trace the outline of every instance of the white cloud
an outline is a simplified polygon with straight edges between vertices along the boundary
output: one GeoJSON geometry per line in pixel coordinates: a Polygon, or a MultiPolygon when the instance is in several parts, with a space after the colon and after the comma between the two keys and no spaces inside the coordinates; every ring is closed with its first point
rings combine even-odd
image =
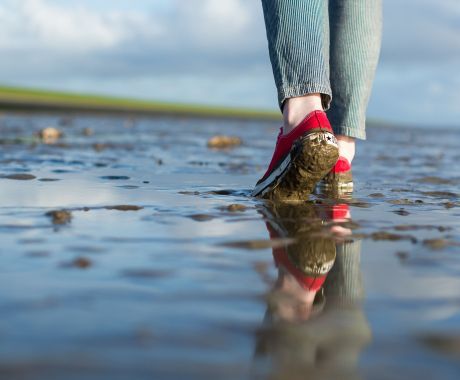
{"type": "Polygon", "coordinates": [[[0,8],[0,49],[26,52],[28,50],[42,50],[54,52],[60,55],[67,53],[86,53],[103,49],[109,49],[115,47],[139,34],[149,38],[160,34],[158,24],[141,12],[114,11],[98,12],[74,3],[66,3],[66,6],[54,4],[44,0],[25,0],[21,1],[6,1],[0,8]]]}
{"type": "Polygon", "coordinates": [[[244,69],[245,65],[260,65],[261,61],[268,64],[261,7],[258,2],[246,2],[242,0],[191,0],[185,1],[171,0],[168,7],[162,7],[124,9],[93,7],[88,3],[66,1],[38,0],[9,1],[0,4],[0,52],[3,58],[0,62],[0,74],[15,72],[17,77],[29,78],[33,75],[43,77],[54,76],[62,81],[66,73],[74,77],[103,76],[123,77],[128,76],[205,73],[209,71],[223,73],[244,69]]]}
{"type": "Polygon", "coordinates": [[[245,41],[251,40],[250,36],[253,34],[253,27],[250,20],[255,20],[251,13],[254,11],[254,6],[248,5],[248,1],[238,0],[189,0],[185,2],[180,1],[176,2],[177,6],[177,19],[183,27],[182,32],[187,32],[182,35],[176,35],[176,39],[191,41],[195,45],[206,47],[220,48],[224,47],[226,48],[245,45],[245,41]]]}
{"type": "Polygon", "coordinates": [[[223,52],[231,48],[245,49],[250,43],[253,47],[255,34],[257,41],[263,34],[263,27],[258,3],[239,0],[203,0],[171,1],[170,11],[162,11],[134,9],[130,11],[113,9],[95,9],[77,2],[53,2],[49,0],[9,0],[0,5],[0,49],[25,50],[32,48],[51,50],[61,55],[66,52],[87,52],[119,48],[130,42],[138,46],[149,46],[167,50],[191,47],[213,49],[223,52]],[[253,33],[255,27],[261,31],[253,33]],[[260,15],[253,16],[259,10],[260,15]]]}

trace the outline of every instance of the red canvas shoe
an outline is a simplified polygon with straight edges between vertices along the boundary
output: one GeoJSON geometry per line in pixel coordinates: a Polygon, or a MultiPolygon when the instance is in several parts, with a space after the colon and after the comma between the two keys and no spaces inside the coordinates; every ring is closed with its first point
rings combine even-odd
{"type": "Polygon", "coordinates": [[[317,183],[331,170],[338,158],[338,150],[337,141],[325,113],[321,111],[313,111],[292,131],[284,135],[281,127],[272,159],[265,174],[257,183],[251,195],[274,200],[294,200],[305,199],[314,189],[317,183]]]}
{"type": "Polygon", "coordinates": [[[351,163],[344,157],[340,156],[337,162],[329,173],[323,178],[322,183],[326,187],[337,188],[345,190],[353,190],[353,180],[351,167],[351,163]]]}

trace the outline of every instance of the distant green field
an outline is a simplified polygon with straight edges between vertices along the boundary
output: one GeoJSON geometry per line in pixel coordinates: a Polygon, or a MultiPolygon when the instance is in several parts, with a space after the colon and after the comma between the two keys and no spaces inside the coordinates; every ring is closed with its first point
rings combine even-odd
{"type": "Polygon", "coordinates": [[[273,111],[240,108],[220,107],[189,104],[168,103],[126,98],[104,96],[30,89],[0,86],[0,110],[41,111],[96,112],[109,113],[142,114],[159,115],[163,114],[189,116],[258,119],[275,120],[280,118],[279,112],[273,111]]]}

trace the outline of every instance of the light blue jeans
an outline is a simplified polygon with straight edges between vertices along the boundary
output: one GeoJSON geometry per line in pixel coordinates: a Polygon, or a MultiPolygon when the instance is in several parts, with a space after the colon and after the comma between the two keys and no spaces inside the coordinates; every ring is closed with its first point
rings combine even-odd
{"type": "Polygon", "coordinates": [[[270,58],[278,93],[278,99],[281,110],[286,99],[313,93],[321,93],[323,106],[336,134],[365,139],[365,115],[380,51],[382,23],[382,7],[381,0],[262,0],[270,58]]]}

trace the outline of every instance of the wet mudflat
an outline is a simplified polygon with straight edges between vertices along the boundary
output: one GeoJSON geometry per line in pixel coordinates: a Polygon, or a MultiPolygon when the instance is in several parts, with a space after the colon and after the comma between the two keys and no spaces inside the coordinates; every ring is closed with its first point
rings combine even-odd
{"type": "Polygon", "coordinates": [[[203,378],[236,379],[365,378],[380,379],[435,378],[457,379],[460,368],[460,213],[459,130],[370,128],[368,141],[361,144],[354,168],[355,190],[352,195],[321,192],[298,204],[274,204],[249,197],[250,189],[263,172],[272,152],[277,126],[271,123],[188,119],[141,119],[5,115],[0,118],[0,313],[0,377],[11,379],[102,379],[203,378]],[[236,138],[210,139],[218,134],[236,138]]]}

